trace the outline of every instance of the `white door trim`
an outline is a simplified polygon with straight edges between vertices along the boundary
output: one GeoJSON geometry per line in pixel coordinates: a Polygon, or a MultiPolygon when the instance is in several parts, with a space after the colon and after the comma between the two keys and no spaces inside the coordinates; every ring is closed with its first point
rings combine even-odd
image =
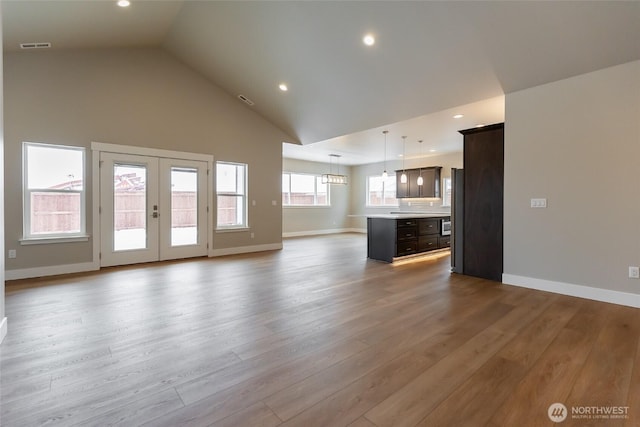
{"type": "Polygon", "coordinates": [[[95,142],[91,142],[91,151],[100,151],[121,154],[127,154],[136,155],[179,159],[186,160],[213,161],[213,155],[169,150],[141,147],[95,142]]]}
{"type": "Polygon", "coordinates": [[[213,229],[214,225],[213,204],[213,192],[214,156],[209,154],[196,153],[150,148],[130,146],[106,143],[91,142],[92,158],[92,214],[93,264],[99,268],[100,260],[101,241],[100,236],[100,221],[99,212],[101,195],[100,192],[100,152],[108,152],[122,154],[129,154],[167,158],[202,161],[207,161],[207,182],[208,186],[207,193],[208,219],[207,239],[208,251],[208,257],[214,257],[213,242],[213,229]]]}

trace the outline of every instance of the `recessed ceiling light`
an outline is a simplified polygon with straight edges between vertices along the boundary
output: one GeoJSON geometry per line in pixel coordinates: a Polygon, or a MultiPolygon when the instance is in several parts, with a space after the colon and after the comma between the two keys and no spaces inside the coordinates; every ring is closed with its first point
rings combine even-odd
{"type": "Polygon", "coordinates": [[[438,150],[434,149],[430,149],[429,152],[435,152],[438,150]]]}
{"type": "Polygon", "coordinates": [[[279,89],[284,92],[288,91],[288,87],[285,83],[281,83],[280,85],[279,83],[279,89]]]}
{"type": "Polygon", "coordinates": [[[119,0],[117,3],[118,6],[122,7],[126,7],[130,6],[130,1],[128,0],[119,0]]]}
{"type": "Polygon", "coordinates": [[[403,157],[403,154],[398,154],[398,157],[403,157]]]}
{"type": "Polygon", "coordinates": [[[368,34],[363,37],[363,43],[368,46],[371,46],[375,44],[375,38],[373,35],[369,34],[368,34]]]}
{"type": "Polygon", "coordinates": [[[453,116],[454,119],[458,119],[463,117],[465,116],[461,114],[457,114],[453,116]]]}

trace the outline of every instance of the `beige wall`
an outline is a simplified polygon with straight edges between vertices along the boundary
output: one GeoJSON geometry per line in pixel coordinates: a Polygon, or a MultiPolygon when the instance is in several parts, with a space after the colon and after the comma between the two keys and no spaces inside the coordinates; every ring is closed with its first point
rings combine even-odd
{"type": "Polygon", "coordinates": [[[618,66],[506,95],[505,158],[505,177],[504,270],[507,274],[565,284],[572,284],[636,294],[640,294],[640,280],[628,279],[628,266],[640,266],[640,169],[637,164],[640,157],[640,60],[618,66]],[[531,198],[548,198],[548,209],[533,209],[529,207],[531,198]]]}
{"type": "MultiPolygon", "coordinates": [[[[400,210],[409,210],[425,212],[450,213],[450,207],[441,207],[442,203],[441,199],[405,199],[401,200],[398,207],[366,207],[366,182],[368,176],[380,175],[384,169],[384,163],[376,163],[352,167],[351,202],[350,210],[354,216],[353,221],[353,227],[366,231],[366,215],[375,214],[382,214],[400,210]]],[[[434,166],[443,166],[441,173],[443,178],[450,177],[451,168],[462,168],[463,156],[462,151],[414,159],[407,159],[405,169],[434,166]]],[[[402,168],[402,161],[387,161],[387,171],[392,172],[402,168]]],[[[462,141],[462,134],[459,139],[462,141]]]]}
{"type": "MultiPolygon", "coordinates": [[[[6,246],[19,251],[16,259],[6,260],[8,270],[89,262],[93,259],[92,242],[47,245],[21,246],[19,240],[22,234],[21,143],[25,141],[54,143],[87,147],[88,160],[92,157],[89,149],[91,141],[209,154],[220,160],[248,163],[249,167],[249,200],[256,200],[256,206],[249,206],[250,231],[214,234],[214,249],[276,244],[281,243],[281,200],[282,141],[291,139],[240,102],[160,49],[106,49],[87,51],[32,51],[5,54],[5,110],[6,157],[5,162],[6,246]],[[276,200],[278,205],[272,206],[271,200],[276,200]]],[[[91,210],[93,194],[87,193],[88,231],[92,231],[91,210]]],[[[87,188],[92,189],[92,170],[89,162],[87,173],[87,188]]]]}
{"type": "MultiPolygon", "coordinates": [[[[0,185],[0,201],[4,200],[4,164],[3,160],[4,154],[4,131],[3,108],[3,102],[4,98],[3,93],[3,59],[0,54],[0,185]]],[[[4,256],[0,256],[0,322],[5,322],[5,265],[4,256]]],[[[0,238],[0,253],[4,253],[4,203],[0,203],[0,230],[2,233],[2,238],[0,238]]],[[[0,6],[0,45],[2,45],[2,16],[1,3],[0,6]]],[[[3,337],[1,330],[0,331],[0,342],[2,341],[3,337]]]]}
{"type": "MultiPolygon", "coordinates": [[[[340,173],[348,176],[349,185],[332,185],[329,190],[331,207],[283,207],[283,235],[311,234],[349,229],[351,225],[351,219],[349,215],[349,203],[351,180],[351,168],[341,165],[340,173]]],[[[330,169],[329,163],[312,162],[294,159],[283,158],[283,172],[292,172],[318,174],[328,173],[330,169]]],[[[334,174],[338,170],[335,162],[332,166],[334,174]]]]}

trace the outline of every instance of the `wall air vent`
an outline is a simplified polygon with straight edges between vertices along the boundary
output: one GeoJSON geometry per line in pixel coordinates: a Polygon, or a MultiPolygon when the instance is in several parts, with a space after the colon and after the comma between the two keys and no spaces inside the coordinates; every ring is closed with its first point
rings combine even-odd
{"type": "Polygon", "coordinates": [[[36,49],[51,48],[51,43],[49,42],[35,42],[31,43],[21,43],[20,45],[21,49],[36,49]]]}
{"type": "Polygon", "coordinates": [[[237,96],[239,97],[238,98],[245,103],[251,106],[255,105],[256,104],[245,96],[241,94],[237,96]]]}

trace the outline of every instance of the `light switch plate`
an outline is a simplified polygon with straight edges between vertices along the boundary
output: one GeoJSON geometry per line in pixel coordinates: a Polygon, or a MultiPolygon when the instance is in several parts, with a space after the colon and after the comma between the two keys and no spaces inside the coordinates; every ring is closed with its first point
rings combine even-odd
{"type": "Polygon", "coordinates": [[[547,206],[547,199],[545,198],[532,198],[531,201],[531,208],[546,208],[547,206]]]}
{"type": "Polygon", "coordinates": [[[629,266],[629,278],[633,278],[637,279],[640,278],[640,268],[636,266],[629,266]]]}

